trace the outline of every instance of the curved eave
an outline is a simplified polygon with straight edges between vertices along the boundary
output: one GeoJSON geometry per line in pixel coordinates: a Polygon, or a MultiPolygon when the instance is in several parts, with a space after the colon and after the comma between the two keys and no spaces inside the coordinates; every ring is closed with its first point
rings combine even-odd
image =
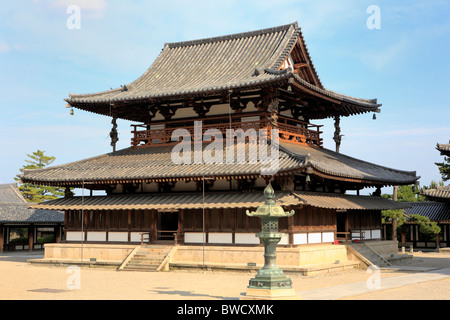
{"type": "Polygon", "coordinates": [[[353,183],[361,184],[367,186],[372,186],[385,187],[403,185],[410,185],[415,183],[421,177],[416,177],[409,179],[411,180],[396,181],[384,179],[370,179],[353,176],[347,175],[342,175],[334,173],[327,172],[315,167],[314,165],[310,165],[313,170],[314,174],[320,177],[332,180],[343,181],[353,183]]]}
{"type": "Polygon", "coordinates": [[[349,96],[345,95],[329,90],[320,88],[306,81],[296,74],[293,73],[289,81],[291,85],[295,85],[297,89],[306,93],[313,95],[330,102],[336,105],[340,105],[340,111],[341,115],[345,116],[358,114],[370,112],[374,112],[379,113],[382,105],[377,102],[377,99],[362,99],[349,96]]]}
{"type": "Polygon", "coordinates": [[[443,155],[450,157],[450,143],[448,144],[437,144],[437,145],[436,149],[443,155]]]}
{"type": "MultiPolygon", "coordinates": [[[[111,104],[115,104],[117,107],[131,105],[138,105],[148,103],[153,103],[156,101],[167,101],[185,99],[206,98],[204,97],[219,95],[226,95],[231,90],[244,91],[258,89],[262,89],[273,86],[285,86],[290,76],[287,72],[280,75],[272,75],[259,80],[257,79],[236,84],[213,86],[205,88],[154,94],[150,93],[145,95],[129,95],[121,97],[109,98],[104,96],[113,91],[106,91],[102,97],[95,98],[99,94],[93,94],[93,96],[85,95],[70,94],[69,98],[64,100],[68,103],[67,107],[71,107],[98,114],[109,116],[111,115],[111,104]]],[[[137,120],[132,117],[126,117],[126,109],[125,112],[118,114],[118,118],[132,121],[137,120]]],[[[116,109],[116,113],[121,111],[116,109]]]]}
{"type": "MultiPolygon", "coordinates": [[[[119,178],[83,180],[76,179],[70,180],[37,180],[22,178],[23,183],[30,183],[38,185],[57,187],[85,187],[89,189],[90,186],[100,185],[123,184],[133,183],[134,184],[158,182],[168,182],[191,181],[203,181],[203,178],[214,178],[218,180],[233,180],[257,178],[270,178],[273,176],[265,176],[255,172],[247,172],[249,173],[244,173],[225,175],[201,175],[169,177],[127,178],[119,178]]],[[[298,167],[285,170],[276,174],[276,176],[287,176],[298,171],[298,167]]]]}

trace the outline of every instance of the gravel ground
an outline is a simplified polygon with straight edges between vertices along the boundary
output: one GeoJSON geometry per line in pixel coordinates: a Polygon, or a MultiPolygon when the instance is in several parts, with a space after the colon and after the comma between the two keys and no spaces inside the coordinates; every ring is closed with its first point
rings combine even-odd
{"type": "MultiPolygon", "coordinates": [[[[63,267],[54,267],[29,265],[26,260],[30,258],[39,258],[40,252],[31,254],[17,252],[13,254],[7,253],[0,255],[0,281],[1,285],[0,300],[122,300],[237,300],[241,294],[245,292],[248,280],[255,275],[251,273],[201,272],[187,272],[183,271],[155,273],[139,272],[118,272],[113,270],[84,268],[79,270],[79,275],[74,270],[63,267]],[[74,287],[73,279],[79,279],[79,288],[74,287]]],[[[388,290],[375,291],[357,296],[350,296],[345,299],[382,300],[386,299],[393,300],[439,299],[450,300],[450,277],[437,281],[431,281],[388,290]]],[[[316,289],[367,281],[372,273],[360,270],[309,277],[305,277],[295,274],[289,274],[297,293],[301,296],[301,292],[316,289]]],[[[450,267],[450,255],[444,255],[436,253],[415,253],[412,261],[408,266],[440,269],[450,267]]],[[[412,272],[396,271],[381,271],[381,280],[409,274],[412,272]]]]}

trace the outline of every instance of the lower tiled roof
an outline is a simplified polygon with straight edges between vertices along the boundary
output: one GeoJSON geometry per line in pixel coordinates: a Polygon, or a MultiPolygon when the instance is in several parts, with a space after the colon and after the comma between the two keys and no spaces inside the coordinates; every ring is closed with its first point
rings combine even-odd
{"type": "MultiPolygon", "coordinates": [[[[206,193],[204,203],[203,200],[203,194],[199,193],[179,194],[152,194],[130,195],[120,195],[64,198],[38,204],[32,204],[33,208],[56,210],[153,210],[165,211],[189,209],[204,209],[251,208],[256,208],[263,204],[265,199],[263,192],[249,192],[243,193],[229,192],[227,193],[222,192],[218,193],[206,193]]],[[[300,192],[295,191],[293,192],[281,192],[277,193],[277,204],[286,207],[304,205],[321,208],[341,210],[376,210],[399,209],[409,206],[404,203],[396,202],[379,197],[316,193],[300,192]]]]}
{"type": "MultiPolygon", "coordinates": [[[[85,184],[115,183],[168,180],[174,181],[200,179],[204,176],[213,176],[217,178],[236,178],[244,176],[261,176],[261,169],[269,166],[261,162],[251,163],[248,158],[248,144],[246,148],[246,160],[242,163],[227,164],[224,159],[224,163],[175,164],[172,159],[173,146],[160,146],[137,148],[129,148],[95,157],[63,165],[34,170],[25,170],[21,178],[25,182],[47,185],[72,186],[81,186],[84,180],[85,184]]],[[[307,166],[311,166],[314,170],[314,174],[337,180],[349,181],[374,185],[398,185],[413,184],[419,179],[414,172],[403,171],[389,168],[367,162],[325,149],[292,143],[280,142],[278,174],[285,174],[297,171],[304,171],[307,166]]]]}
{"type": "Polygon", "coordinates": [[[293,156],[305,157],[305,165],[310,166],[314,169],[315,173],[323,176],[354,180],[364,182],[379,183],[389,185],[395,185],[414,184],[420,177],[416,176],[416,172],[412,172],[394,169],[371,163],[323,148],[313,148],[305,145],[280,142],[280,145],[283,150],[293,156]]]}
{"type": "MultiPolygon", "coordinates": [[[[194,209],[204,209],[249,208],[256,208],[266,201],[263,192],[256,192],[238,193],[234,192],[224,193],[219,193],[206,193],[204,203],[202,193],[170,194],[119,195],[63,198],[39,204],[34,204],[30,207],[36,208],[54,210],[79,210],[83,209],[88,210],[158,210],[162,211],[171,210],[194,209]]],[[[277,203],[283,206],[294,206],[304,203],[290,193],[282,193],[277,196],[277,203]]]]}
{"type": "Polygon", "coordinates": [[[405,203],[397,202],[380,197],[372,196],[360,196],[354,195],[332,194],[305,192],[295,192],[293,193],[307,205],[319,208],[342,210],[394,210],[407,208],[409,205],[405,203]]]}

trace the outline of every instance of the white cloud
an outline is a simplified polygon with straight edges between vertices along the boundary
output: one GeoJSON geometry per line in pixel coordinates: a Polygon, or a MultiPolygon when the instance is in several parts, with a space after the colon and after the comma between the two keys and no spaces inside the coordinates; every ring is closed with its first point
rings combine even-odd
{"type": "Polygon", "coordinates": [[[373,70],[378,71],[382,70],[398,57],[402,55],[403,51],[407,48],[409,42],[405,39],[403,39],[398,42],[392,45],[388,46],[384,48],[373,48],[369,51],[362,54],[360,58],[363,63],[373,70]]]}
{"type": "Polygon", "coordinates": [[[4,53],[8,53],[11,49],[11,48],[8,44],[4,43],[0,43],[0,54],[4,53]]]}
{"type": "Polygon", "coordinates": [[[34,4],[40,5],[40,4],[44,5],[51,10],[56,10],[66,13],[66,8],[73,6],[78,6],[82,12],[83,18],[92,18],[94,19],[103,17],[103,13],[106,9],[107,5],[105,0],[33,0],[34,4]]]}
{"type": "Polygon", "coordinates": [[[103,0],[54,0],[52,1],[51,2],[51,6],[56,7],[60,7],[65,8],[72,5],[76,5],[80,7],[81,9],[90,10],[102,10],[106,9],[106,2],[103,0]]]}

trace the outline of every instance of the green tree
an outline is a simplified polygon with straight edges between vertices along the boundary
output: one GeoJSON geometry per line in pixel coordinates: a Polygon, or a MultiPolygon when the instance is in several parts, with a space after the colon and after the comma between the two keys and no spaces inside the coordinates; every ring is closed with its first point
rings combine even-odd
{"type": "Polygon", "coordinates": [[[442,176],[443,181],[449,181],[450,179],[450,157],[444,157],[444,162],[438,163],[434,163],[438,166],[439,170],[439,171],[442,176]]]}
{"type": "Polygon", "coordinates": [[[431,222],[429,218],[416,214],[409,216],[409,221],[418,224],[420,228],[420,231],[425,234],[431,234],[436,235],[440,233],[441,232],[441,228],[437,225],[437,222],[431,222]]]}
{"type": "MultiPolygon", "coordinates": [[[[404,185],[398,187],[397,198],[397,202],[413,202],[426,201],[426,198],[420,194],[420,188],[414,185],[404,185]]],[[[397,219],[398,226],[400,226],[407,220],[404,216],[403,210],[386,210],[382,212],[382,218],[383,222],[390,222],[394,219],[397,219]]],[[[393,200],[393,194],[383,194],[382,197],[388,199],[393,200]]]]}
{"type": "MultiPolygon", "coordinates": [[[[40,202],[57,199],[64,196],[64,189],[55,187],[37,185],[29,183],[24,183],[19,186],[20,191],[24,197],[28,202],[40,202]]],[[[20,170],[21,174],[27,169],[40,169],[52,164],[56,158],[52,156],[46,156],[44,151],[38,150],[32,154],[26,154],[30,158],[24,161],[27,163],[20,170]]],[[[17,181],[20,181],[19,177],[14,179],[17,181]]]]}

